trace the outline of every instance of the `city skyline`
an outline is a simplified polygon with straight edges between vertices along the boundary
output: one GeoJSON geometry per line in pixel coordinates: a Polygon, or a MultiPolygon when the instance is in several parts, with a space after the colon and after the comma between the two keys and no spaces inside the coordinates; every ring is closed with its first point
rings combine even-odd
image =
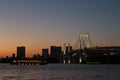
{"type": "Polygon", "coordinates": [[[41,53],[43,47],[44,48],[48,48],[52,45],[59,46],[63,46],[65,42],[66,44],[70,43],[73,47],[77,41],[80,32],[88,32],[90,35],[91,40],[95,46],[119,46],[120,44],[120,35],[119,37],[120,31],[120,2],[119,0],[33,0],[28,0],[30,1],[24,0],[0,0],[0,38],[1,36],[0,45],[0,57],[3,57],[7,55],[11,57],[12,53],[16,53],[16,46],[23,46],[27,47],[26,50],[27,56],[31,56],[36,53],[41,53]]]}

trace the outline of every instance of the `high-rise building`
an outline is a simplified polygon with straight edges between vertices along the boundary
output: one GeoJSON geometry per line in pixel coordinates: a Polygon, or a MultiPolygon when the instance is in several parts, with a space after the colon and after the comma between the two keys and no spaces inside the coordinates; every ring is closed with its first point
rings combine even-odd
{"type": "Polygon", "coordinates": [[[17,47],[17,58],[25,58],[25,47],[24,46],[21,46],[17,47]]]}
{"type": "Polygon", "coordinates": [[[62,52],[62,48],[59,46],[51,46],[50,50],[51,48],[51,57],[53,57],[59,59],[60,59],[62,55],[61,56],[62,52]]]}
{"type": "Polygon", "coordinates": [[[12,56],[12,58],[15,58],[15,53],[13,53],[12,56]]]}
{"type": "Polygon", "coordinates": [[[48,51],[49,53],[48,49],[42,49],[42,57],[47,58],[49,56],[48,51]]]}

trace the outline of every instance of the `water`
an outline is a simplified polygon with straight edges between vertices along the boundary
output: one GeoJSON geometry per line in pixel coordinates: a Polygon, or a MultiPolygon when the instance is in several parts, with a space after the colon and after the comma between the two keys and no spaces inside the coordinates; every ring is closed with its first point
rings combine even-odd
{"type": "Polygon", "coordinates": [[[120,69],[120,65],[101,65],[103,64],[98,65],[94,65],[78,64],[53,64],[33,66],[19,66],[7,64],[0,64],[0,80],[120,80],[120,73],[119,75],[120,69]]]}

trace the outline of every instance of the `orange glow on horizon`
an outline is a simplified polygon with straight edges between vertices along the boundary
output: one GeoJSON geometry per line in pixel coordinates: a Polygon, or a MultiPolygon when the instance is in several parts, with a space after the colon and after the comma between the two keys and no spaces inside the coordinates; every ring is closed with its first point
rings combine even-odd
{"type": "MultiPolygon", "coordinates": [[[[29,46],[25,46],[26,50],[26,57],[31,57],[35,54],[39,54],[42,55],[42,48],[48,48],[49,50],[49,47],[43,46],[44,47],[35,46],[33,47],[29,46]]],[[[16,57],[17,53],[16,55],[17,47],[18,46],[9,48],[8,47],[6,48],[2,47],[4,48],[1,48],[0,53],[0,58],[1,58],[5,57],[3,58],[7,57],[5,56],[12,57],[13,52],[14,53],[16,57]]]]}

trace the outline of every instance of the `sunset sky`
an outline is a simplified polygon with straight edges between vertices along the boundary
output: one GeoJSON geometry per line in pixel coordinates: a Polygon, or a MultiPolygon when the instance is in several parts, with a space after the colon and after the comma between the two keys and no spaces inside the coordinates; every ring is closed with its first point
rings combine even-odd
{"type": "Polygon", "coordinates": [[[96,45],[101,46],[120,46],[120,0],[0,0],[0,57],[10,56],[13,54],[11,53],[16,53],[16,47],[19,46],[25,46],[26,50],[27,56],[32,56],[33,54],[40,53],[42,48],[48,48],[52,45],[61,46],[65,43],[70,43],[73,47],[77,41],[80,32],[88,32],[90,36],[92,42],[96,47],[96,45]]]}

